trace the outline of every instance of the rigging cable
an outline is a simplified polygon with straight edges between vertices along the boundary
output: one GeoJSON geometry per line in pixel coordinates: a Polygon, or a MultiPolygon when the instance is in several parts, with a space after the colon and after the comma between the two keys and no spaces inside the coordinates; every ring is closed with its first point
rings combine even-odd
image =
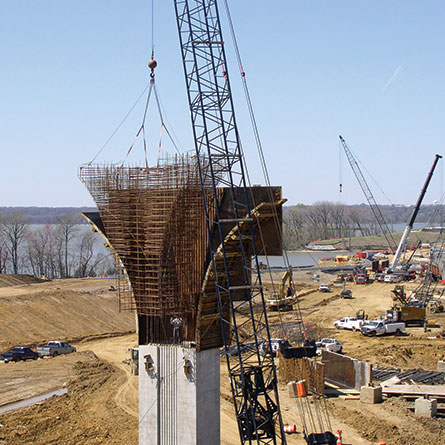
{"type": "Polygon", "coordinates": [[[150,86],[150,82],[144,89],[138,97],[137,99],[121,121],[109,137],[105,142],[100,148],[91,161],[89,161],[86,165],[88,166],[92,164],[109,143],[119,130],[125,122],[134,109],[135,109],[139,102],[145,94],[147,90],[150,86]]]}

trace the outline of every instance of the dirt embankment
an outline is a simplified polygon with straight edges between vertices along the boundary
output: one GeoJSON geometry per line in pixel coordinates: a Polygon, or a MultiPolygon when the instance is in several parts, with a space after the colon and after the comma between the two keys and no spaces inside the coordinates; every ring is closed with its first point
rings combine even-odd
{"type": "Polygon", "coordinates": [[[113,281],[98,279],[72,279],[7,287],[0,287],[0,352],[17,345],[35,345],[53,339],[73,341],[89,336],[128,332],[135,331],[135,323],[134,314],[126,312],[119,313],[118,306],[117,294],[108,290],[113,281]]]}
{"type": "Polygon", "coordinates": [[[45,282],[46,281],[33,276],[25,274],[0,274],[0,287],[6,287],[32,284],[45,282]]]}
{"type": "Polygon", "coordinates": [[[72,368],[72,380],[69,385],[69,393],[62,396],[49,399],[42,403],[16,412],[0,415],[0,444],[11,445],[33,444],[38,445],[56,444],[61,445],[76,445],[80,444],[99,445],[105,444],[116,445],[137,445],[138,423],[137,417],[131,415],[121,408],[112,396],[120,391],[127,378],[123,371],[96,357],[93,353],[89,353],[76,362],[72,368]]]}

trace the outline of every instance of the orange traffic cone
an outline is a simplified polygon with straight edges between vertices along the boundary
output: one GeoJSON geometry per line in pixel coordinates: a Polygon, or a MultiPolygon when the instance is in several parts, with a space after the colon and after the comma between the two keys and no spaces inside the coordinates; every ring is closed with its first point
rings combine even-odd
{"type": "Polygon", "coordinates": [[[342,445],[342,430],[337,430],[337,445],[342,445]]]}
{"type": "Polygon", "coordinates": [[[296,425],[294,424],[292,425],[285,425],[284,428],[284,432],[289,434],[294,433],[296,433],[296,425]]]}

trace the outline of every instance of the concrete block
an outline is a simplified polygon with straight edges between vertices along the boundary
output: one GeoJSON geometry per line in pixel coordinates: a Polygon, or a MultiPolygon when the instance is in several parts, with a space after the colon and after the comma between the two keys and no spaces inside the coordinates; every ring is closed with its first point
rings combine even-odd
{"type": "Polygon", "coordinates": [[[289,397],[292,398],[297,398],[297,385],[296,381],[292,381],[287,384],[287,385],[289,393],[289,397]]]}
{"type": "Polygon", "coordinates": [[[426,399],[422,397],[415,400],[415,414],[416,416],[425,417],[435,417],[437,414],[437,399],[426,399]]]}
{"type": "Polygon", "coordinates": [[[382,387],[380,386],[375,387],[369,386],[362,386],[360,390],[360,401],[363,403],[374,404],[383,402],[382,401],[382,387]]]}
{"type": "Polygon", "coordinates": [[[445,371],[445,362],[444,360],[440,360],[438,361],[437,370],[440,371],[445,371]]]}

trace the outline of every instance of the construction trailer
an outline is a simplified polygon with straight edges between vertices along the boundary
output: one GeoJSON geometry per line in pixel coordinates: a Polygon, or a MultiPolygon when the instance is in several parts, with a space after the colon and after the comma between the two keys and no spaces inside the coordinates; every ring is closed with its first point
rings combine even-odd
{"type": "MultiPolygon", "coordinates": [[[[196,164],[196,157],[177,156],[166,160],[151,168],[89,165],[81,169],[80,176],[95,200],[100,212],[83,214],[104,238],[116,257],[117,285],[120,310],[134,310],[137,314],[138,334],[140,417],[139,426],[140,444],[218,444],[220,439],[220,349],[224,343],[213,269],[209,250],[220,251],[217,235],[208,238],[218,227],[208,232],[196,164]]],[[[244,281],[241,254],[238,247],[241,238],[246,252],[251,253],[252,240],[244,236],[245,227],[253,218],[258,253],[281,254],[282,247],[275,221],[275,215],[282,221],[281,187],[251,187],[249,192],[253,205],[250,219],[241,214],[241,223],[233,223],[232,192],[222,186],[218,190],[218,204],[222,212],[220,218],[225,240],[226,258],[232,271],[232,286],[236,288],[234,304],[242,304],[249,296],[244,281]]],[[[230,320],[230,301],[226,299],[223,309],[230,320]]],[[[227,335],[233,334],[231,326],[224,326],[227,335]]],[[[253,273],[249,278],[253,286],[257,277],[253,273]]],[[[243,197],[240,192],[236,199],[242,201],[243,197]]],[[[217,256],[217,261],[222,261],[224,256],[217,256]]]]}

